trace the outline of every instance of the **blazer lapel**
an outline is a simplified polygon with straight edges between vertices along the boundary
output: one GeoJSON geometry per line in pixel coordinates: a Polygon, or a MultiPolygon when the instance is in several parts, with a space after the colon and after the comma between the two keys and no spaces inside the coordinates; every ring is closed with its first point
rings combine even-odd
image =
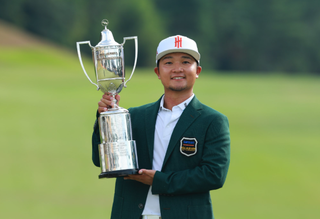
{"type": "Polygon", "coordinates": [[[161,98],[158,101],[152,104],[146,108],[145,115],[145,119],[146,135],[148,147],[151,166],[152,167],[153,156],[154,142],[154,137],[156,121],[159,109],[161,98]]]}
{"type": "Polygon", "coordinates": [[[201,105],[199,101],[195,96],[193,99],[185,109],[179,119],[173,131],[168,147],[163,164],[162,168],[164,167],[174,148],[178,141],[182,138],[183,134],[196,119],[201,115],[200,110],[202,109],[201,105]]]}

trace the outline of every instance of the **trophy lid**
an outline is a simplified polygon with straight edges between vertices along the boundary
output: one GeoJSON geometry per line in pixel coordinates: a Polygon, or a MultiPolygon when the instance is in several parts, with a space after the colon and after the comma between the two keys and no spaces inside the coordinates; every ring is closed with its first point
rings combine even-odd
{"type": "Polygon", "coordinates": [[[108,28],[107,30],[107,26],[109,23],[107,19],[103,19],[101,23],[105,28],[101,33],[101,40],[96,46],[103,47],[101,46],[106,46],[121,45],[115,41],[112,33],[108,28]]]}

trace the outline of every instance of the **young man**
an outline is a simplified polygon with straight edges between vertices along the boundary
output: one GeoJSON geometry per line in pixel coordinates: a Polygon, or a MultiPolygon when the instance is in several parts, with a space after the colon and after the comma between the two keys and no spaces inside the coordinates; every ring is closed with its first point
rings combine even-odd
{"type": "MultiPolygon", "coordinates": [[[[213,218],[210,190],[221,188],[225,181],[229,165],[230,155],[230,143],[229,126],[227,117],[213,109],[200,103],[193,93],[193,86],[201,71],[199,64],[200,56],[196,43],[192,40],[186,37],[178,35],[167,38],[161,41],[157,49],[155,73],[162,83],[164,88],[164,95],[156,102],[142,106],[129,109],[131,116],[133,138],[136,142],[139,165],[139,174],[117,178],[111,218],[136,219],[166,219],[194,218],[209,219],[213,218]]],[[[100,144],[99,129],[96,121],[93,136],[93,161],[95,165],[99,166],[98,144],[100,144]]],[[[99,103],[98,114],[106,110],[114,104],[110,95],[104,94],[99,103]]],[[[117,101],[121,97],[116,96],[117,101]]]]}

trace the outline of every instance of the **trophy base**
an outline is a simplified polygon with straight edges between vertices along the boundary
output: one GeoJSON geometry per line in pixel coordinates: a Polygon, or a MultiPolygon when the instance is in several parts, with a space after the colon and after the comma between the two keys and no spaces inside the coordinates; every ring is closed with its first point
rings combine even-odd
{"type": "Polygon", "coordinates": [[[121,177],[129,175],[136,174],[138,173],[138,169],[128,169],[126,170],[122,170],[114,171],[104,172],[99,175],[99,179],[104,178],[112,178],[121,177]]]}

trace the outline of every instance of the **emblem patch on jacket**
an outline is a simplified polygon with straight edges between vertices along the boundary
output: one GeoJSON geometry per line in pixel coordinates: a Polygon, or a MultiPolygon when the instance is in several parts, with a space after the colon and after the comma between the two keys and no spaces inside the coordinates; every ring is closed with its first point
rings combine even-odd
{"type": "Polygon", "coordinates": [[[187,156],[191,156],[196,154],[197,152],[197,145],[198,143],[196,139],[194,138],[189,138],[183,137],[180,141],[180,151],[183,155],[187,156]]]}

